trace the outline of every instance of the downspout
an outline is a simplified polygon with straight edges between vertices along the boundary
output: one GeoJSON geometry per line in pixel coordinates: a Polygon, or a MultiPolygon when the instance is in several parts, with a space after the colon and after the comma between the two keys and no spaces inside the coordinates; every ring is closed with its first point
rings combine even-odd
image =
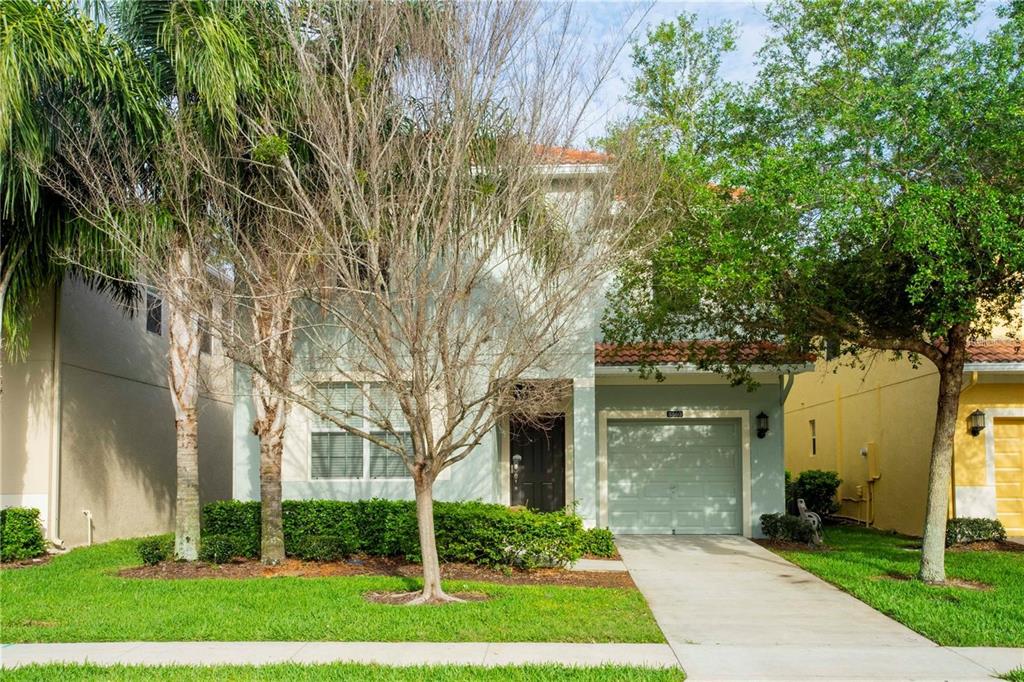
{"type": "Polygon", "coordinates": [[[58,282],[54,291],[54,309],[52,339],[51,396],[51,431],[48,504],[48,533],[50,541],[63,550],[64,542],[60,537],[60,499],[62,419],[61,338],[60,333],[62,282],[58,282]]]}

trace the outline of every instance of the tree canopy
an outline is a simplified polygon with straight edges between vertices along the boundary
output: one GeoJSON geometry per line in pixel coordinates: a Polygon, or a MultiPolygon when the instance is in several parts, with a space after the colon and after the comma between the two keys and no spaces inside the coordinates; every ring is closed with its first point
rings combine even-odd
{"type": "MultiPolygon", "coordinates": [[[[653,30],[634,53],[639,73],[631,92],[643,115],[616,134],[637,137],[665,159],[660,208],[672,227],[657,254],[626,270],[604,328],[612,341],[647,342],[713,337],[728,341],[693,360],[743,377],[748,366],[827,347],[853,358],[863,351],[889,351],[928,358],[944,378],[933,456],[933,476],[936,453],[949,451],[966,343],[989,335],[994,326],[1012,324],[1024,287],[1024,215],[1021,191],[1024,135],[1023,18],[1016,5],[1003,9],[1001,26],[989,36],[973,37],[978,3],[968,0],[898,3],[881,0],[780,0],[767,8],[772,33],[759,55],[759,74],[750,86],[720,83],[717,58],[702,54],[730,47],[729,27],[698,28],[692,16],[653,30]],[[739,349],[765,341],[776,342],[780,353],[740,354],[739,349]],[[683,68],[697,72],[673,78],[683,68]]],[[[926,551],[935,539],[926,526],[926,551]]]]}
{"type": "MultiPolygon", "coordinates": [[[[154,138],[161,130],[162,116],[148,72],[122,39],[85,16],[71,0],[9,0],[0,5],[0,128],[0,248],[3,333],[8,352],[24,352],[32,312],[40,292],[59,281],[68,266],[63,254],[72,250],[86,267],[115,277],[129,273],[129,265],[102,232],[75,218],[66,200],[40,179],[55,168],[66,169],[62,139],[71,131],[94,127],[141,141],[154,138]]],[[[91,277],[88,270],[80,270],[99,286],[108,286],[126,302],[133,298],[133,288],[109,279],[91,277]]]]}

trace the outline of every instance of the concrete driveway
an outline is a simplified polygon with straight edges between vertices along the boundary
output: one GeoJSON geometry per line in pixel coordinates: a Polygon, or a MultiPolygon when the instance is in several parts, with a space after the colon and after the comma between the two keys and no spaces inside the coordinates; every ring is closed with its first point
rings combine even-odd
{"type": "Polygon", "coordinates": [[[992,668],[973,660],[958,650],[943,648],[825,582],[744,538],[733,536],[620,536],[615,539],[625,564],[649,605],[690,680],[730,679],[935,680],[991,680],[992,668]]]}

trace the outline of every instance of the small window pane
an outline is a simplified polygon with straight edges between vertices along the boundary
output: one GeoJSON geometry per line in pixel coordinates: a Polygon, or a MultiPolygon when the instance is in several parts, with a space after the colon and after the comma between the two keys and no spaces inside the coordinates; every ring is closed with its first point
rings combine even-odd
{"type": "Polygon", "coordinates": [[[160,335],[162,330],[162,303],[160,298],[152,293],[147,292],[146,297],[146,328],[148,332],[160,335]]]}
{"type": "MultiPolygon", "coordinates": [[[[411,475],[400,455],[380,446],[370,441],[370,478],[409,478],[411,475]]],[[[412,440],[410,434],[402,434],[402,439],[407,455],[412,455],[412,440]]],[[[389,442],[398,442],[394,435],[375,432],[374,435],[384,439],[389,442]]]]}
{"type": "Polygon", "coordinates": [[[350,478],[362,478],[363,466],[363,450],[362,439],[357,436],[343,432],[321,432],[312,434],[312,478],[317,479],[350,478]]]}
{"type": "MultiPolygon", "coordinates": [[[[358,417],[345,416],[347,414],[361,414],[362,396],[358,387],[350,383],[340,383],[320,387],[319,389],[327,400],[332,412],[342,418],[345,423],[357,428],[362,426],[362,420],[358,417]]],[[[332,422],[317,416],[315,429],[338,429],[337,425],[332,422]]]]}
{"type": "Polygon", "coordinates": [[[397,398],[387,387],[371,386],[369,394],[370,402],[368,415],[372,420],[381,422],[388,421],[396,431],[404,431],[409,429],[408,424],[397,398]]]}
{"type": "Polygon", "coordinates": [[[206,317],[200,316],[198,323],[199,328],[200,340],[199,344],[201,353],[210,354],[212,346],[212,337],[209,328],[209,324],[206,317]]]}

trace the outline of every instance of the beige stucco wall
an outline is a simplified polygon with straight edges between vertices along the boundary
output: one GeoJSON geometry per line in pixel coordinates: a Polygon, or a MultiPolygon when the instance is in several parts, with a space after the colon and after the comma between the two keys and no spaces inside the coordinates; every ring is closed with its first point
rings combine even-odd
{"type": "Polygon", "coordinates": [[[44,525],[47,523],[50,456],[53,434],[54,395],[53,370],[55,301],[52,291],[43,296],[34,317],[29,339],[28,353],[24,359],[15,363],[3,362],[3,393],[0,399],[0,506],[26,506],[39,508],[44,525]]]}
{"type": "MultiPolygon", "coordinates": [[[[880,354],[868,360],[866,368],[841,367],[820,361],[813,372],[797,376],[786,404],[786,467],[795,475],[806,469],[836,470],[843,480],[840,490],[842,515],[868,522],[877,527],[916,535],[922,532],[926,499],[931,443],[934,430],[938,380],[937,370],[925,360],[915,369],[908,360],[891,361],[890,356],[880,354]],[[811,456],[809,421],[814,419],[817,432],[817,455],[811,456]]],[[[1024,376],[992,373],[965,374],[954,444],[954,483],[958,486],[982,486],[986,480],[984,438],[973,438],[967,430],[968,416],[974,410],[1024,405],[1024,376]]],[[[950,513],[960,512],[954,509],[951,495],[950,513]]]]}
{"type": "MultiPolygon", "coordinates": [[[[166,331],[159,336],[145,331],[145,315],[126,316],[108,297],[70,279],[62,286],[56,314],[60,412],[58,422],[47,412],[44,420],[59,427],[60,469],[58,536],[70,547],[86,542],[88,529],[83,509],[92,512],[93,541],[168,531],[173,527],[175,488],[175,446],[174,419],[166,376],[166,331]]],[[[200,407],[200,480],[202,501],[231,497],[231,364],[225,361],[215,340],[212,354],[203,354],[203,397],[200,407]]],[[[25,415],[46,409],[36,394],[46,393],[45,388],[33,377],[33,388],[11,402],[20,407],[4,406],[4,493],[10,487],[28,491],[28,476],[17,474],[18,463],[32,473],[32,485],[47,490],[49,475],[49,447],[43,448],[39,438],[26,440],[16,435],[27,423],[25,415]]],[[[31,362],[15,365],[11,374],[33,372],[31,362]]],[[[45,319],[39,315],[37,326],[45,319]]]]}

